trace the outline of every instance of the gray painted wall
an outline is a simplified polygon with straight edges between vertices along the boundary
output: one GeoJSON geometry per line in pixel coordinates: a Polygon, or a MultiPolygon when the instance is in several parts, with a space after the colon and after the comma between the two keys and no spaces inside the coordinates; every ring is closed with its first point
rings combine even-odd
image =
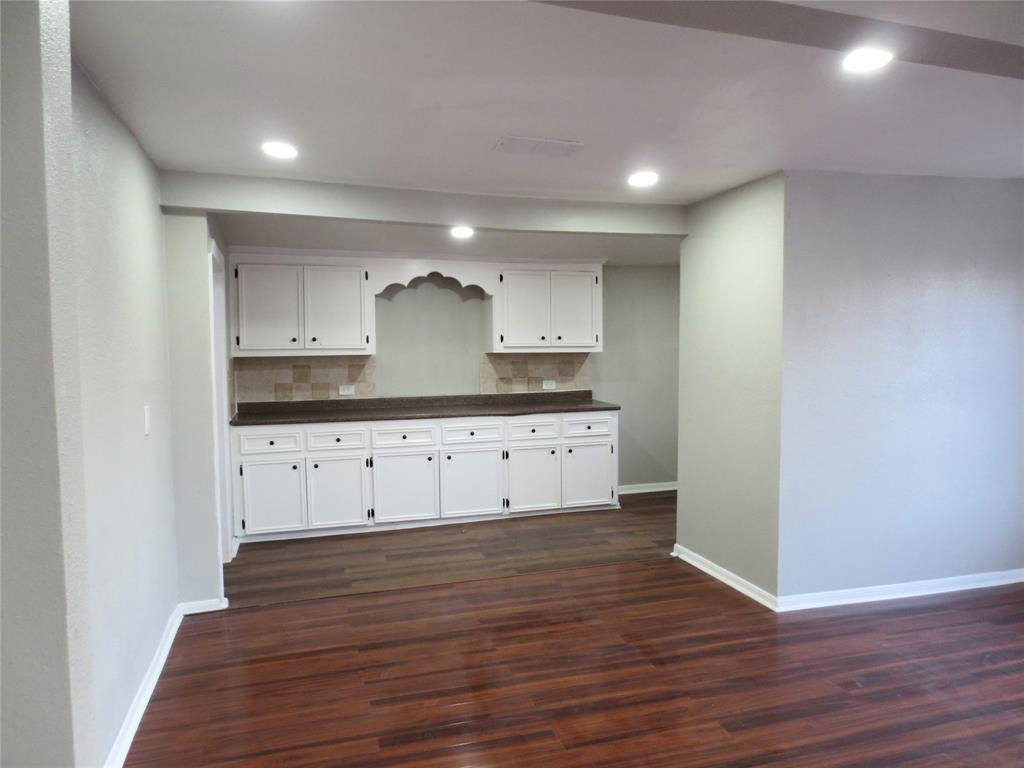
{"type": "Polygon", "coordinates": [[[178,599],[172,440],[162,227],[157,171],[126,128],[108,109],[86,78],[76,69],[73,80],[75,155],[76,253],[79,262],[78,314],[83,432],[89,550],[89,587],[97,754],[104,757],[112,745],[178,599]],[[144,435],[143,406],[151,406],[152,434],[144,435]]]}
{"type": "Polygon", "coordinates": [[[873,176],[831,173],[787,173],[780,551],[780,594],[815,592],[1024,567],[1024,393],[1024,182],[873,176]]]}
{"type": "Polygon", "coordinates": [[[604,272],[604,351],[589,356],[590,382],[596,398],[621,404],[619,448],[620,484],[674,482],[677,470],[679,325],[679,268],[674,265],[667,267],[605,267],[604,272]]]}
{"type": "Polygon", "coordinates": [[[219,599],[224,596],[217,505],[214,385],[212,337],[212,278],[209,229],[205,215],[164,215],[163,220],[167,280],[170,375],[173,428],[174,481],[176,508],[176,535],[179,572],[179,600],[185,602],[219,599]]]}
{"type": "Polygon", "coordinates": [[[434,275],[412,281],[409,287],[393,286],[376,298],[377,352],[377,395],[382,397],[416,395],[472,394],[480,391],[480,364],[485,352],[489,325],[490,303],[483,291],[477,287],[464,288],[454,279],[434,275]]]}
{"type": "MultiPolygon", "coordinates": [[[[604,270],[604,352],[591,355],[588,360],[591,386],[596,397],[623,405],[620,421],[620,480],[622,484],[673,482],[676,476],[679,283],[677,266],[667,267],[615,267],[604,270]]],[[[480,391],[480,365],[485,353],[490,309],[486,295],[477,288],[463,289],[456,281],[436,276],[416,280],[408,289],[396,286],[377,298],[377,396],[475,393],[480,391]]]]}
{"type": "Polygon", "coordinates": [[[75,261],[73,225],[69,28],[67,4],[0,3],[2,94],[2,426],[2,549],[0,643],[2,650],[2,764],[13,766],[55,766],[93,759],[91,746],[85,522],[82,510],[84,491],[81,462],[75,315],[75,261]]]}
{"type": "Polygon", "coordinates": [[[777,584],[779,445],[781,378],[784,182],[781,176],[774,176],[723,194],[689,209],[690,234],[681,246],[679,362],[679,486],[677,542],[773,594],[777,584]]]}

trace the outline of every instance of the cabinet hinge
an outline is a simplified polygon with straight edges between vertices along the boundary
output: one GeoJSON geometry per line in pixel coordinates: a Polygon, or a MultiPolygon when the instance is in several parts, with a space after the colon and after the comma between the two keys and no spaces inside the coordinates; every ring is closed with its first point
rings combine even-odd
{"type": "Polygon", "coordinates": [[[237,279],[239,276],[239,271],[237,267],[234,270],[234,277],[237,279]]]}

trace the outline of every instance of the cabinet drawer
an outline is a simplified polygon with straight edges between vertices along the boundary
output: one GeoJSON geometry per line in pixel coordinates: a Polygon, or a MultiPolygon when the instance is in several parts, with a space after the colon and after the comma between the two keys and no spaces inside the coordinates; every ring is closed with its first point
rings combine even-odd
{"type": "Polygon", "coordinates": [[[307,436],[307,450],[326,450],[333,449],[337,450],[362,449],[366,447],[367,441],[366,431],[362,429],[335,429],[337,430],[309,432],[307,436]]]}
{"type": "Polygon", "coordinates": [[[564,420],[563,431],[564,436],[568,437],[605,436],[611,434],[611,419],[606,417],[588,418],[568,418],[564,420]]]}
{"type": "Polygon", "coordinates": [[[266,434],[245,434],[241,436],[240,449],[242,454],[255,454],[296,451],[301,449],[301,432],[297,432],[266,434]]]}
{"type": "Polygon", "coordinates": [[[444,444],[458,444],[501,441],[503,434],[502,425],[498,423],[485,423],[483,424],[468,424],[446,425],[442,426],[444,444]]]}
{"type": "Polygon", "coordinates": [[[436,441],[435,430],[431,427],[413,427],[402,429],[397,428],[373,430],[372,435],[373,446],[378,448],[434,445],[436,441]]]}
{"type": "Polygon", "coordinates": [[[543,438],[549,439],[558,437],[558,424],[557,420],[552,419],[550,420],[524,421],[511,422],[509,425],[509,440],[523,440],[543,438]]]}

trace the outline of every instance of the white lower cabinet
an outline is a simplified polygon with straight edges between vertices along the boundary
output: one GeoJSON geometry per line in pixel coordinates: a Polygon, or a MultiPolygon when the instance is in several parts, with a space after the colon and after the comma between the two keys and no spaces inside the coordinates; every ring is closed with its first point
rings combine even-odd
{"type": "Polygon", "coordinates": [[[612,444],[609,440],[563,446],[562,477],[562,507],[588,506],[611,503],[613,499],[614,484],[612,444]]]}
{"type": "Polygon", "coordinates": [[[367,498],[366,475],[368,468],[368,455],[353,455],[341,457],[306,458],[307,496],[309,528],[357,525],[368,525],[370,505],[367,498]]]}
{"type": "Polygon", "coordinates": [[[428,519],[439,517],[439,476],[437,454],[436,450],[416,451],[384,453],[375,454],[373,461],[374,511],[374,521],[380,523],[428,519]]]}
{"type": "Polygon", "coordinates": [[[244,529],[246,534],[299,530],[306,527],[305,480],[305,466],[302,458],[252,461],[242,465],[242,477],[244,492],[244,529]]]}
{"type": "Polygon", "coordinates": [[[561,474],[559,446],[553,445],[517,446],[509,448],[508,473],[508,488],[509,508],[511,512],[551,509],[561,507],[560,472],[561,474]]]}
{"type": "Polygon", "coordinates": [[[472,515],[498,514],[503,512],[502,478],[503,460],[503,449],[499,447],[472,449],[451,449],[441,452],[441,512],[444,517],[472,515]]]}
{"type": "Polygon", "coordinates": [[[610,411],[481,418],[427,419],[336,424],[278,425],[234,428],[232,453],[235,463],[235,534],[242,537],[330,529],[352,533],[378,526],[433,524],[454,519],[575,508],[611,506],[617,504],[617,415],[610,411]]]}

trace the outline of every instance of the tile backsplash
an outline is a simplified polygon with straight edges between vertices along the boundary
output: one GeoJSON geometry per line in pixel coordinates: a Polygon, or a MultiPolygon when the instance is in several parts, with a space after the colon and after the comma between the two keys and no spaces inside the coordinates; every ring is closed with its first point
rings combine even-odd
{"type": "MultiPolygon", "coordinates": [[[[320,357],[289,357],[239,357],[233,359],[233,390],[235,402],[251,402],[361,398],[376,397],[378,373],[376,359],[370,356],[320,357]],[[354,395],[338,395],[340,385],[354,385],[354,395]]],[[[589,378],[586,353],[535,353],[531,354],[485,354],[480,364],[479,393],[486,394],[542,391],[544,379],[556,381],[556,390],[589,389],[589,378]]]]}
{"type": "Polygon", "coordinates": [[[480,394],[529,392],[542,391],[544,379],[556,381],[556,390],[589,389],[588,353],[533,353],[529,354],[485,354],[480,366],[480,394]]]}
{"type": "Polygon", "coordinates": [[[376,393],[376,362],[372,356],[312,357],[234,358],[233,374],[235,402],[344,399],[355,397],[373,397],[376,393]],[[354,385],[355,395],[338,395],[339,385],[354,385]]]}

